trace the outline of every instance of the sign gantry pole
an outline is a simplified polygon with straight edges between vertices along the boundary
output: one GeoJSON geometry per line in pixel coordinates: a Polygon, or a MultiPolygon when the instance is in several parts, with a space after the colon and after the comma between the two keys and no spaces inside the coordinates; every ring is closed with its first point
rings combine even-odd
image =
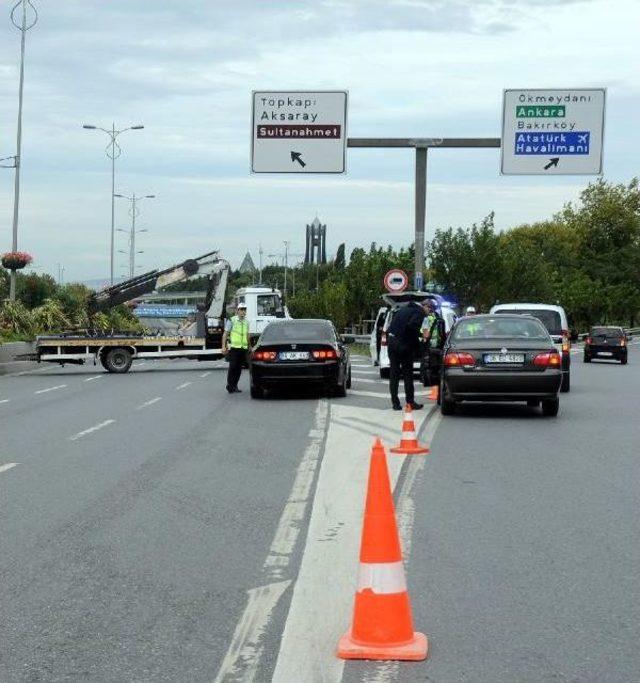
{"type": "Polygon", "coordinates": [[[415,261],[414,288],[420,291],[424,282],[424,273],[425,257],[424,250],[426,218],[427,153],[429,148],[501,148],[501,138],[348,138],[346,146],[357,148],[414,148],[416,152],[415,159],[415,261]]]}

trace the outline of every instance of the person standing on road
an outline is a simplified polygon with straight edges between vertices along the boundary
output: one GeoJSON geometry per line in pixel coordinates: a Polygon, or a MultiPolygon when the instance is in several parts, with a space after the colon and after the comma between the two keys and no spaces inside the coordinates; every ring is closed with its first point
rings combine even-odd
{"type": "Polygon", "coordinates": [[[228,356],[229,365],[226,388],[229,394],[241,392],[238,385],[244,363],[246,362],[249,345],[249,324],[246,318],[246,304],[239,303],[236,311],[236,315],[226,321],[223,335],[222,344],[223,354],[228,356]]]}
{"type": "Polygon", "coordinates": [[[427,311],[427,313],[423,320],[421,328],[421,336],[429,348],[437,348],[440,340],[440,331],[441,333],[439,322],[442,318],[437,311],[436,305],[434,301],[429,299],[424,302],[424,307],[427,311]]]}
{"type": "Polygon", "coordinates": [[[415,355],[419,353],[420,330],[424,317],[428,312],[427,301],[421,303],[415,302],[410,302],[395,313],[387,331],[387,340],[390,365],[390,380],[389,387],[393,410],[402,410],[399,399],[398,392],[400,376],[403,375],[406,403],[416,411],[424,406],[415,402],[414,396],[413,364],[415,355]]]}

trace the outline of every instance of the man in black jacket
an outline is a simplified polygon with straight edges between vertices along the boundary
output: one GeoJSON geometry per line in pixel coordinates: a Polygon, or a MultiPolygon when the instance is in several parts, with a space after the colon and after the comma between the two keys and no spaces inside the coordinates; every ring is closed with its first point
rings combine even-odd
{"type": "Polygon", "coordinates": [[[402,374],[404,383],[406,403],[416,410],[424,406],[414,401],[413,361],[415,356],[419,354],[420,348],[421,327],[426,314],[429,310],[430,300],[426,300],[421,303],[411,302],[396,311],[387,331],[387,340],[390,365],[390,381],[389,386],[393,410],[402,410],[398,395],[399,380],[402,374]]]}

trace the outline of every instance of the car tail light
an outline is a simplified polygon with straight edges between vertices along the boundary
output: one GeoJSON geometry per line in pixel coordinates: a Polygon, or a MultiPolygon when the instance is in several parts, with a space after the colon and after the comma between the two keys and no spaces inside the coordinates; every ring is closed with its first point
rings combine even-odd
{"type": "Polygon", "coordinates": [[[472,354],[466,353],[449,352],[445,356],[443,361],[445,366],[451,367],[452,366],[474,366],[476,361],[472,354]]]}
{"type": "Polygon", "coordinates": [[[325,349],[321,350],[316,350],[312,351],[312,355],[314,359],[319,360],[328,360],[337,359],[338,355],[334,349],[325,349]]]}
{"type": "Polygon", "coordinates": [[[562,330],[562,350],[565,354],[566,353],[570,352],[571,345],[570,342],[570,338],[568,330],[562,330]]]}
{"type": "Polygon", "coordinates": [[[274,351],[255,351],[252,356],[254,360],[269,361],[274,361],[278,354],[274,351]]]}
{"type": "Polygon", "coordinates": [[[538,367],[561,367],[561,359],[560,355],[556,352],[550,352],[548,353],[542,353],[535,356],[533,360],[533,364],[538,367]]]}
{"type": "Polygon", "coordinates": [[[386,333],[382,333],[381,338],[381,346],[387,346],[387,337],[386,333]]]}

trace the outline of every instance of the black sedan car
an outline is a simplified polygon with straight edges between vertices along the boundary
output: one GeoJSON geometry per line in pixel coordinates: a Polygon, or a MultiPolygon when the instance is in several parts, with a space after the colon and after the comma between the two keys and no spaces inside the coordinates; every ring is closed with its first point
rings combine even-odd
{"type": "Polygon", "coordinates": [[[592,327],[585,340],[584,353],[583,359],[585,363],[590,363],[593,358],[618,360],[621,364],[627,364],[628,360],[628,336],[621,327],[607,326],[592,327]]]}
{"type": "Polygon", "coordinates": [[[252,398],[262,398],[266,390],[279,388],[294,384],[303,385],[313,384],[339,397],[344,397],[351,385],[351,369],[348,350],[338,336],[332,323],[328,320],[314,319],[288,319],[271,322],[264,330],[250,356],[250,392],[252,398]]]}
{"type": "Polygon", "coordinates": [[[539,320],[531,316],[501,313],[494,315],[479,315],[460,318],[453,327],[443,350],[442,369],[439,397],[442,415],[455,413],[456,404],[465,401],[526,401],[529,406],[542,405],[543,415],[556,416],[559,408],[559,393],[562,377],[562,360],[548,332],[539,320]]]}

